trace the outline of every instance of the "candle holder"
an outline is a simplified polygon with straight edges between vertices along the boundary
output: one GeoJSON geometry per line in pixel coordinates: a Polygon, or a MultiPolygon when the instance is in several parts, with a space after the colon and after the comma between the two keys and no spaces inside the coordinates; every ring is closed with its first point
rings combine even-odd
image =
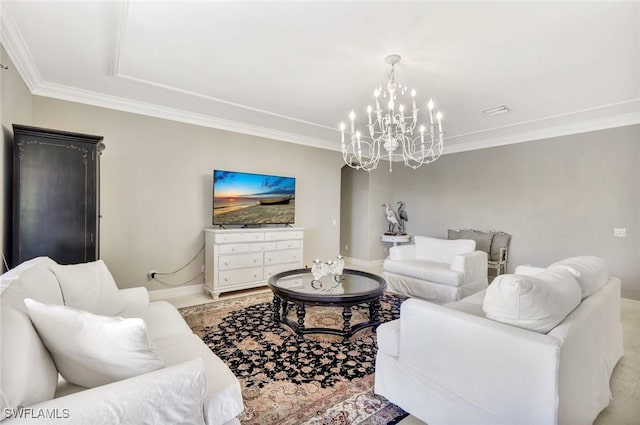
{"type": "Polygon", "coordinates": [[[343,272],[345,264],[342,256],[338,255],[335,261],[331,261],[323,262],[318,259],[313,261],[313,266],[311,272],[314,278],[314,281],[319,281],[323,277],[331,274],[335,276],[341,276],[343,272]]]}

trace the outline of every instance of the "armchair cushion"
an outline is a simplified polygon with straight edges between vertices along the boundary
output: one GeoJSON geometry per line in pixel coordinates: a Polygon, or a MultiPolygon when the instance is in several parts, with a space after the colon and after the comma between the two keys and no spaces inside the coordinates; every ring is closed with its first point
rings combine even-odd
{"type": "Polygon", "coordinates": [[[387,272],[412,277],[418,279],[437,283],[449,286],[458,287],[464,282],[464,276],[463,272],[450,269],[449,264],[425,260],[415,260],[406,260],[402,261],[386,260],[384,264],[384,270],[387,272]]]}
{"type": "Polygon", "coordinates": [[[497,277],[488,288],[483,303],[483,309],[487,318],[526,329],[542,333],[547,333],[565,318],[581,302],[581,290],[579,285],[571,274],[565,270],[555,269],[538,273],[534,276],[516,275],[502,275],[497,277]]]}
{"type": "Polygon", "coordinates": [[[476,246],[476,242],[472,240],[461,239],[457,240],[446,240],[421,236],[415,236],[416,256],[416,260],[428,260],[436,262],[450,264],[456,255],[463,254],[474,251],[476,246]]]}

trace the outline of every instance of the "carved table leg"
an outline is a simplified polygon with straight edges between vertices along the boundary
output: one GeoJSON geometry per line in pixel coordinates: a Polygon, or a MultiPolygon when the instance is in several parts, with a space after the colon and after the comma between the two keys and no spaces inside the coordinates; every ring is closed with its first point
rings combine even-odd
{"type": "Polygon", "coordinates": [[[380,323],[379,318],[379,312],[381,304],[380,300],[379,298],[369,303],[370,324],[374,324],[376,325],[372,328],[375,330],[379,324],[380,323]]]}
{"type": "Polygon", "coordinates": [[[273,302],[273,319],[275,323],[279,323],[281,318],[280,315],[280,310],[281,298],[276,295],[274,295],[273,302]]]}
{"type": "Polygon", "coordinates": [[[351,330],[350,322],[352,315],[351,306],[345,306],[343,310],[343,331],[346,337],[350,336],[351,330]]]}
{"type": "Polygon", "coordinates": [[[304,321],[306,313],[305,306],[302,304],[297,304],[296,312],[297,316],[297,327],[298,341],[304,341],[304,332],[305,328],[304,321]]]}

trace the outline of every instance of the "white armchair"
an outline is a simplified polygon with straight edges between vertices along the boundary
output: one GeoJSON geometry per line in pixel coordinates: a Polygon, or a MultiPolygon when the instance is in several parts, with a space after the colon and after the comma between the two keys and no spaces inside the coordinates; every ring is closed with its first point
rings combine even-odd
{"type": "Polygon", "coordinates": [[[420,298],[439,304],[455,301],[482,290],[488,286],[487,271],[487,256],[485,252],[475,250],[476,244],[474,240],[445,240],[420,236],[415,236],[415,244],[391,247],[389,256],[385,261],[383,267],[384,271],[383,275],[388,284],[389,290],[405,295],[420,298]]]}

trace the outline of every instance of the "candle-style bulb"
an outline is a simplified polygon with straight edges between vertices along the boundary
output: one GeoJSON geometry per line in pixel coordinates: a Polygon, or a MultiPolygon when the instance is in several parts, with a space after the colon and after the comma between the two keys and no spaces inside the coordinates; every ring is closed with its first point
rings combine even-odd
{"type": "Polygon", "coordinates": [[[352,110],[349,115],[349,118],[353,121],[355,118],[355,112],[352,110]]]}
{"type": "Polygon", "coordinates": [[[401,104],[399,107],[399,111],[402,112],[404,112],[404,106],[401,104]]]}
{"type": "Polygon", "coordinates": [[[367,106],[367,112],[370,114],[372,112],[372,108],[369,104],[369,106],[367,106]]]}
{"type": "Polygon", "coordinates": [[[414,97],[416,96],[416,92],[415,89],[412,89],[411,92],[411,96],[414,97]]]}
{"type": "Polygon", "coordinates": [[[432,99],[430,99],[428,103],[428,105],[427,105],[429,110],[433,110],[434,106],[434,103],[432,99]]]}
{"type": "Polygon", "coordinates": [[[422,125],[419,127],[419,131],[422,133],[424,133],[425,129],[425,127],[426,126],[422,125]]]}
{"type": "Polygon", "coordinates": [[[438,112],[436,115],[436,119],[439,121],[441,121],[443,116],[441,112],[438,112]]]}
{"type": "Polygon", "coordinates": [[[342,123],[341,121],[340,126],[341,127],[339,127],[341,131],[344,131],[346,127],[343,121],[342,123]]]}

